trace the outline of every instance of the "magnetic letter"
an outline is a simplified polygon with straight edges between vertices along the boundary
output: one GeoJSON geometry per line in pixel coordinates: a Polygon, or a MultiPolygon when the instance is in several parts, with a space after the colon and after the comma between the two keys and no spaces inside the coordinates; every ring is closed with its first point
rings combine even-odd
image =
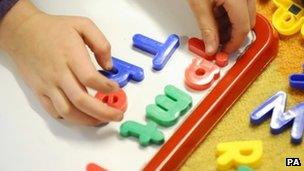
{"type": "Polygon", "coordinates": [[[138,82],[142,81],[144,78],[144,73],[143,69],[139,67],[116,58],[112,57],[113,64],[113,68],[111,71],[101,70],[99,72],[108,78],[112,80],[117,82],[120,86],[121,87],[123,87],[131,80],[138,82]]]}
{"type": "Polygon", "coordinates": [[[164,44],[152,39],[140,34],[135,34],[133,37],[133,46],[144,51],[154,55],[153,62],[153,69],[158,71],[162,69],[166,64],[175,51],[179,46],[180,45],[179,41],[179,37],[177,35],[173,34],[169,36],[164,44]]]}
{"type": "Polygon", "coordinates": [[[164,136],[162,132],[157,129],[157,124],[153,122],[148,122],[147,125],[143,125],[134,121],[125,121],[120,127],[120,135],[124,137],[127,137],[132,136],[138,138],[139,140],[140,145],[144,146],[148,146],[150,144],[155,144],[159,145],[163,143],[164,141],[164,136]]]}
{"type": "Polygon", "coordinates": [[[251,117],[250,119],[252,124],[260,124],[267,119],[271,117],[270,128],[271,126],[271,132],[274,134],[278,134],[282,132],[291,125],[292,125],[291,138],[292,143],[301,143],[304,130],[304,103],[300,103],[292,108],[285,112],[286,100],[286,93],[281,91],[276,94],[268,99],[256,109],[251,113],[251,117]]]}
{"type": "Polygon", "coordinates": [[[289,79],[289,83],[291,87],[295,89],[304,90],[304,74],[294,74],[290,75],[289,79]]]}
{"type": "Polygon", "coordinates": [[[155,104],[148,105],[146,109],[146,117],[162,126],[168,127],[174,125],[177,121],[180,116],[184,114],[191,108],[192,104],[192,100],[191,96],[171,85],[169,85],[165,87],[165,95],[158,95],[155,99],[155,104]]]}
{"type": "Polygon", "coordinates": [[[86,171],[107,171],[107,170],[101,167],[94,163],[89,163],[86,168],[86,171]]]}
{"type": "Polygon", "coordinates": [[[109,106],[110,106],[117,109],[122,111],[125,112],[127,108],[127,98],[125,93],[123,89],[120,89],[119,91],[108,93],[97,92],[95,96],[95,98],[96,98],[109,106]]]}
{"type": "Polygon", "coordinates": [[[195,57],[194,58],[191,64],[185,71],[185,82],[187,86],[195,90],[204,90],[209,88],[213,83],[216,80],[220,77],[220,68],[211,62],[203,58],[195,57]]]}
{"type": "Polygon", "coordinates": [[[188,49],[199,56],[206,59],[210,61],[215,60],[215,63],[220,67],[224,67],[228,65],[229,54],[223,52],[219,52],[214,55],[210,56],[205,53],[205,46],[203,40],[193,37],[188,40],[188,49]]]}
{"type": "Polygon", "coordinates": [[[221,143],[217,145],[217,156],[218,154],[217,163],[218,169],[223,170],[227,170],[232,168],[233,167],[237,167],[241,165],[246,165],[254,168],[258,166],[260,162],[263,152],[262,142],[260,141],[237,141],[235,142],[231,142],[221,143]]]}

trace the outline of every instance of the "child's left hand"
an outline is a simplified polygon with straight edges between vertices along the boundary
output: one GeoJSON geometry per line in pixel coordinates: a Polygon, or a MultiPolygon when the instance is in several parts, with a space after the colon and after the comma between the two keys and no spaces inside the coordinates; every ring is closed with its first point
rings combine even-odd
{"type": "Polygon", "coordinates": [[[86,125],[98,125],[102,123],[114,121],[120,121],[123,117],[123,112],[108,106],[98,100],[87,93],[87,87],[103,92],[117,91],[119,87],[118,84],[101,75],[95,68],[91,61],[87,50],[86,45],[94,52],[97,61],[101,67],[108,70],[112,68],[110,45],[102,33],[92,21],[84,17],[58,16],[46,14],[42,12],[32,5],[29,0],[19,0],[17,4],[13,7],[0,23],[0,47],[8,53],[15,63],[20,73],[25,81],[34,92],[45,109],[53,116],[57,118],[61,117],[68,121],[79,124],[86,125]]]}

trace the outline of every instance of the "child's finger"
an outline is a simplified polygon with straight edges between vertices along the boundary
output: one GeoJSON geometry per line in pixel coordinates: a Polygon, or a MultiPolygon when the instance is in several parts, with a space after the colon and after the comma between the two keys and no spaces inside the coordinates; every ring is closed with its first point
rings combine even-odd
{"type": "Polygon", "coordinates": [[[225,45],[230,39],[231,33],[231,24],[227,13],[223,6],[219,6],[214,8],[214,13],[217,21],[219,32],[220,43],[221,45],[225,45]]]}
{"type": "Polygon", "coordinates": [[[209,1],[193,0],[189,0],[190,5],[195,15],[199,25],[201,32],[206,48],[206,52],[208,55],[212,55],[217,51],[219,44],[219,35],[216,21],[215,17],[213,13],[213,4],[208,0],[209,1]]]}
{"type": "Polygon", "coordinates": [[[72,61],[71,59],[68,63],[69,68],[70,68],[77,78],[82,84],[86,86],[94,89],[98,91],[107,92],[118,90],[119,87],[117,83],[110,80],[105,77],[98,72],[90,60],[88,53],[85,47],[79,44],[78,48],[73,51],[70,52],[70,55],[74,57],[72,61]]]}
{"type": "Polygon", "coordinates": [[[38,97],[41,104],[48,113],[52,115],[50,116],[52,116],[57,119],[60,119],[61,117],[54,107],[51,100],[50,99],[50,98],[44,95],[42,95],[38,97]]]}
{"type": "Polygon", "coordinates": [[[81,35],[85,42],[94,53],[97,61],[99,65],[103,68],[107,70],[111,70],[112,68],[111,52],[111,48],[110,44],[104,35],[98,28],[90,19],[77,17],[79,23],[80,23],[76,28],[81,35]]]}
{"type": "Polygon", "coordinates": [[[100,124],[102,121],[96,119],[90,116],[89,116],[82,112],[76,109],[69,101],[64,94],[60,89],[57,89],[57,90],[50,93],[51,99],[53,104],[55,108],[62,117],[66,120],[73,123],[78,124],[90,126],[94,126],[100,124]]]}
{"type": "Polygon", "coordinates": [[[110,107],[93,97],[86,93],[82,90],[81,86],[74,76],[73,76],[71,72],[70,74],[65,74],[63,80],[60,84],[60,86],[68,98],[70,99],[71,103],[81,111],[101,121],[119,121],[121,120],[123,116],[123,112],[110,107]]]}
{"type": "Polygon", "coordinates": [[[224,49],[227,53],[231,53],[237,50],[241,46],[247,35],[250,30],[250,22],[248,10],[247,1],[238,1],[237,3],[233,0],[227,0],[221,5],[223,5],[227,12],[230,20],[232,29],[231,34],[231,38],[227,44],[225,45],[225,49],[224,49]]]}
{"type": "Polygon", "coordinates": [[[250,20],[250,23],[251,29],[255,26],[256,18],[256,1],[254,0],[248,0],[248,8],[250,20]]]}

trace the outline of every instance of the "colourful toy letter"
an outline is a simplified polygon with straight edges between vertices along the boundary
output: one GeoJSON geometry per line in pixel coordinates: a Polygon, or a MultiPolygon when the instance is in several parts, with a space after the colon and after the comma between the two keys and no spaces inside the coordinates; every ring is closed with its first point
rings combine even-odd
{"type": "Polygon", "coordinates": [[[251,113],[251,117],[250,119],[252,124],[256,124],[256,125],[260,124],[267,119],[271,117],[270,128],[271,126],[271,132],[274,134],[278,134],[282,132],[288,127],[292,124],[291,139],[292,143],[301,143],[304,130],[304,103],[300,103],[292,108],[285,112],[286,100],[286,93],[281,91],[276,94],[268,99],[261,105],[251,113]]]}
{"type": "Polygon", "coordinates": [[[164,136],[162,132],[157,129],[157,124],[153,122],[148,122],[147,125],[143,125],[134,121],[125,121],[120,127],[120,135],[124,137],[127,137],[132,136],[140,139],[139,140],[140,145],[144,146],[148,146],[148,145],[153,143],[158,145],[163,143],[164,141],[164,136]]]}
{"type": "Polygon", "coordinates": [[[99,72],[108,78],[112,80],[117,82],[120,86],[121,87],[123,87],[131,80],[138,82],[142,81],[144,78],[144,73],[143,69],[139,67],[121,60],[116,58],[112,57],[113,65],[113,70],[111,71],[100,70],[99,72]]]}
{"type": "Polygon", "coordinates": [[[217,145],[217,156],[218,154],[217,162],[217,166],[219,170],[227,170],[232,168],[233,167],[237,167],[241,165],[246,165],[254,168],[258,166],[260,162],[263,152],[262,142],[260,141],[235,141],[237,142],[232,142],[222,143],[217,145]]]}
{"type": "Polygon", "coordinates": [[[229,55],[227,53],[223,52],[218,52],[215,57],[215,61],[218,66],[220,67],[224,67],[228,65],[229,55]]]}
{"type": "Polygon", "coordinates": [[[107,171],[107,170],[101,167],[94,163],[89,163],[86,168],[87,171],[107,171]]]}
{"type": "Polygon", "coordinates": [[[237,170],[238,171],[255,171],[253,169],[247,166],[243,165],[242,165],[238,167],[237,170]]]}
{"type": "Polygon", "coordinates": [[[304,74],[293,74],[289,76],[289,83],[291,87],[295,89],[304,90],[304,74]]]}
{"type": "MultiPolygon", "coordinates": [[[[291,74],[289,77],[289,83],[290,87],[294,88],[295,89],[304,90],[304,73],[299,73],[301,74],[291,74]]],[[[302,67],[304,72],[304,65],[302,67]]]]}
{"type": "Polygon", "coordinates": [[[215,59],[215,55],[210,56],[205,53],[205,46],[203,40],[193,37],[188,40],[188,47],[189,51],[193,52],[194,53],[199,56],[208,60],[213,60],[215,59]]]}
{"type": "Polygon", "coordinates": [[[126,111],[127,107],[127,98],[125,93],[123,89],[120,89],[119,91],[108,93],[97,92],[95,96],[95,98],[99,99],[101,101],[109,106],[110,106],[119,110],[124,111],[122,112],[126,111]]]}
{"type": "Polygon", "coordinates": [[[147,37],[141,34],[135,34],[133,37],[133,46],[139,49],[154,55],[153,62],[153,69],[157,71],[163,69],[166,64],[178,47],[179,47],[180,43],[179,37],[177,35],[173,34],[168,37],[165,43],[161,43],[157,41],[147,37]]]}
{"type": "Polygon", "coordinates": [[[302,29],[301,33],[303,37],[304,35],[304,30],[303,26],[304,20],[304,9],[299,5],[295,3],[291,0],[273,0],[273,1],[276,5],[278,8],[274,13],[272,18],[272,22],[274,26],[278,31],[280,34],[285,35],[290,35],[294,34],[298,32],[302,29]]]}
{"type": "Polygon", "coordinates": [[[215,63],[220,67],[224,67],[228,65],[229,55],[223,52],[219,52],[214,55],[210,56],[205,53],[205,46],[203,40],[193,37],[188,40],[188,48],[189,50],[197,55],[210,61],[215,60],[215,63]]]}
{"type": "Polygon", "coordinates": [[[191,108],[192,104],[192,99],[189,95],[175,87],[171,85],[167,85],[165,88],[165,95],[158,95],[155,99],[155,104],[148,105],[146,108],[146,117],[162,126],[168,127],[174,125],[177,121],[180,116],[184,114],[191,108]]]}
{"type": "Polygon", "coordinates": [[[203,58],[195,57],[194,58],[191,64],[185,71],[185,82],[187,86],[195,90],[204,90],[209,88],[213,83],[216,80],[220,77],[220,68],[211,62],[203,58]]]}

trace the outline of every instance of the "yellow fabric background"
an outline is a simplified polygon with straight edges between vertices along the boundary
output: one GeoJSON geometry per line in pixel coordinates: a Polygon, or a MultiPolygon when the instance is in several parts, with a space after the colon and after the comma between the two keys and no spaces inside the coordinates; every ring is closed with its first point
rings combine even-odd
{"type": "MultiPolygon", "coordinates": [[[[203,171],[216,170],[216,158],[215,156],[217,143],[232,141],[253,140],[262,140],[264,153],[261,166],[255,170],[269,171],[276,170],[276,171],[291,170],[300,170],[304,171],[304,141],[301,145],[295,146],[290,143],[290,129],[289,129],[281,134],[275,136],[270,133],[269,120],[259,126],[254,128],[249,125],[249,113],[266,99],[275,93],[280,90],[287,92],[288,96],[288,102],[287,109],[299,102],[304,101],[304,90],[303,92],[290,89],[288,83],[288,76],[292,73],[297,73],[302,72],[301,64],[304,64],[304,41],[298,33],[297,35],[286,37],[280,37],[280,41],[279,52],[276,58],[257,79],[217,125],[207,138],[195,151],[180,170],[186,171],[193,170],[203,171]],[[285,157],[299,157],[301,161],[302,167],[285,167],[285,157]]],[[[272,15],[276,8],[274,4],[269,0],[257,1],[257,11],[267,17],[270,21],[272,15]]]]}

